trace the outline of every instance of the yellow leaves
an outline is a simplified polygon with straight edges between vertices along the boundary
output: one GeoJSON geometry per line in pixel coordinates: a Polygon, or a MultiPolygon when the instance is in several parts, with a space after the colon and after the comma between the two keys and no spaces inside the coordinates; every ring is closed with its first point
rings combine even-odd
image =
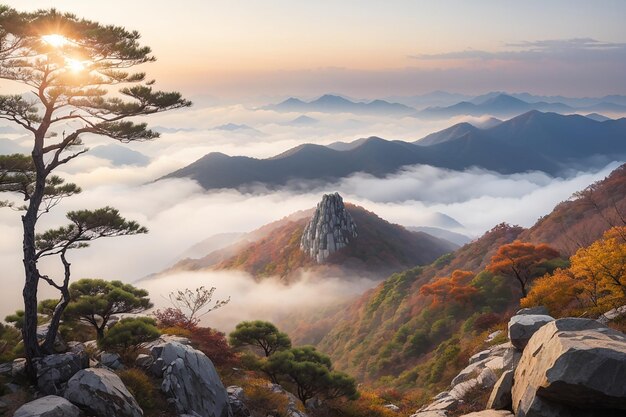
{"type": "Polygon", "coordinates": [[[571,266],[566,269],[557,269],[552,275],[548,275],[536,280],[528,296],[520,301],[523,307],[538,305],[545,305],[553,315],[560,316],[569,314],[584,315],[596,315],[619,305],[626,303],[626,227],[614,227],[603,234],[602,238],[587,247],[579,249],[571,258],[571,266]]]}

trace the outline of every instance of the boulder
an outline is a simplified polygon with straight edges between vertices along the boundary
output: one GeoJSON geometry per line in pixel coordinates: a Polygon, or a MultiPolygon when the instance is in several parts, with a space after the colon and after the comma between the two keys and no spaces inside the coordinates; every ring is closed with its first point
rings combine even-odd
{"type": "Polygon", "coordinates": [[[232,411],[233,417],[250,417],[251,413],[245,404],[246,399],[245,394],[243,388],[236,386],[227,387],[228,400],[232,411]]]}
{"type": "Polygon", "coordinates": [[[522,352],[515,348],[510,342],[505,345],[508,345],[507,349],[504,351],[503,358],[503,370],[515,370],[521,358],[522,352]]]}
{"type": "Polygon", "coordinates": [[[281,385],[275,384],[270,384],[269,388],[271,392],[275,393],[279,393],[287,398],[286,415],[288,417],[309,417],[306,413],[302,411],[297,407],[300,402],[294,395],[287,391],[283,389],[281,385]]]}
{"type": "Polygon", "coordinates": [[[523,308],[518,311],[517,311],[516,315],[550,315],[550,314],[548,310],[545,306],[535,306],[537,307],[523,308]]]}
{"type": "Polygon", "coordinates": [[[121,380],[116,374],[104,368],[91,368],[89,369],[84,369],[75,374],[68,382],[67,388],[64,395],[66,399],[86,410],[97,417],[108,417],[112,416],[121,417],[143,417],[143,412],[134,398],[130,393],[121,380]]]}
{"type": "Polygon", "coordinates": [[[154,362],[154,360],[151,355],[143,354],[139,354],[136,359],[135,362],[136,366],[143,369],[150,369],[150,368],[154,362]]]}
{"type": "Polygon", "coordinates": [[[156,358],[158,359],[153,359],[153,362],[149,369],[148,369],[150,373],[154,376],[158,378],[162,378],[163,376],[164,371],[166,367],[165,361],[161,358],[156,358]]]}
{"type": "Polygon", "coordinates": [[[523,350],[526,345],[534,333],[545,324],[554,320],[553,317],[546,315],[537,315],[525,314],[523,315],[516,315],[511,318],[508,324],[508,334],[511,342],[518,350],[523,350]]]}
{"type": "Polygon", "coordinates": [[[23,405],[15,411],[13,417],[78,417],[80,414],[80,409],[74,405],[65,398],[53,395],[49,395],[27,403],[23,405]]]}
{"type": "Polygon", "coordinates": [[[511,391],[512,389],[514,372],[511,370],[506,370],[500,377],[494,386],[487,403],[486,408],[489,409],[495,409],[499,410],[504,409],[510,409],[512,404],[511,391]]]}
{"type": "Polygon", "coordinates": [[[145,345],[145,349],[147,349],[154,358],[160,357],[163,347],[169,343],[175,342],[184,345],[190,345],[191,343],[189,339],[181,336],[171,335],[167,334],[163,334],[157,339],[145,345]]]}
{"type": "Polygon", "coordinates": [[[116,353],[105,352],[101,352],[99,356],[99,360],[101,365],[111,369],[116,370],[123,369],[124,365],[122,364],[120,355],[116,353]]]}
{"type": "Polygon", "coordinates": [[[17,378],[22,377],[26,375],[26,359],[24,358],[17,358],[12,362],[11,375],[13,378],[17,378]]]}
{"type": "Polygon", "coordinates": [[[85,357],[80,353],[67,352],[69,353],[48,355],[39,359],[34,362],[37,376],[37,386],[40,392],[49,395],[61,395],[64,389],[66,384],[77,372],[86,367],[85,357]]]}
{"type": "Polygon", "coordinates": [[[13,363],[11,362],[6,362],[1,364],[0,365],[0,375],[3,376],[10,376],[12,371],[13,365],[13,363]]]}
{"type": "Polygon", "coordinates": [[[518,366],[515,371],[512,392],[513,409],[517,417],[546,416],[575,416],[596,413],[595,415],[626,415],[626,338],[623,333],[607,328],[595,320],[567,318],[554,321],[545,325],[534,334],[525,348],[518,366]]]}
{"type": "Polygon", "coordinates": [[[189,346],[174,342],[163,345],[160,357],[167,366],[163,374],[162,390],[170,399],[179,414],[197,414],[204,417],[232,417],[228,395],[210,359],[203,353],[189,346]]]}

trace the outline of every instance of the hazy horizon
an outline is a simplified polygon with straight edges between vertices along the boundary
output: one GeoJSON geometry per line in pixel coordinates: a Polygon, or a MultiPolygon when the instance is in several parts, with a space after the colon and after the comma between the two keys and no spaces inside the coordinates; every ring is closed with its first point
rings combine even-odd
{"type": "Polygon", "coordinates": [[[500,1],[453,2],[399,1],[346,1],[290,2],[285,0],[228,2],[186,1],[184,7],[173,7],[171,2],[142,0],[130,2],[115,0],[103,3],[62,0],[6,0],[6,4],[22,10],[53,7],[104,23],[122,25],[140,32],[144,43],[152,48],[159,61],[144,67],[163,87],[177,89],[189,96],[208,95],[224,99],[286,96],[290,95],[311,97],[333,92],[370,99],[393,95],[414,95],[440,90],[470,94],[492,91],[530,92],[551,95],[587,96],[626,93],[623,76],[626,71],[626,37],[623,28],[626,4],[619,1],[500,1]]]}

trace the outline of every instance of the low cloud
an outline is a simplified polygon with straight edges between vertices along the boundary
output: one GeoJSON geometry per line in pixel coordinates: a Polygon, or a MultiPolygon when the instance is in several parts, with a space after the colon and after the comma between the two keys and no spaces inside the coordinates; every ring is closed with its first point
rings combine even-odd
{"type": "Polygon", "coordinates": [[[213,300],[231,298],[230,302],[225,306],[202,317],[202,324],[228,332],[232,331],[237,323],[244,320],[260,320],[277,321],[295,310],[302,311],[309,309],[335,305],[357,296],[375,285],[373,281],[356,278],[352,279],[327,277],[321,280],[305,272],[299,281],[289,287],[274,279],[268,279],[258,282],[246,273],[234,271],[208,271],[206,272],[183,272],[171,274],[151,280],[143,281],[137,284],[148,291],[156,309],[171,306],[167,297],[170,292],[185,288],[194,289],[201,286],[208,288],[217,287],[213,300]]]}
{"type": "MultiPolygon", "coordinates": [[[[152,124],[173,127],[186,127],[193,130],[165,133],[159,140],[138,144],[129,144],[128,148],[145,154],[150,162],[145,166],[116,166],[111,161],[88,154],[77,159],[57,173],[81,186],[85,192],[64,201],[51,213],[42,217],[39,231],[65,224],[64,212],[77,209],[92,209],[108,205],[118,208],[124,216],[150,228],[147,235],[99,240],[88,249],[74,250],[69,256],[72,263],[74,279],[85,277],[116,279],[131,282],[169,267],[189,248],[198,242],[219,233],[248,232],[297,211],[314,207],[323,193],[339,191],[345,200],[362,206],[389,221],[408,226],[432,226],[447,227],[476,236],[503,221],[529,226],[574,192],[607,175],[618,163],[614,163],[597,172],[580,171],[567,179],[554,178],[542,173],[504,175],[477,169],[458,172],[424,166],[411,166],[384,178],[356,174],[330,184],[296,183],[282,189],[269,191],[259,186],[246,191],[224,190],[206,191],[190,179],[154,180],[187,164],[212,151],[260,157],[270,156],[305,142],[324,144],[339,140],[347,141],[374,134],[390,139],[414,140],[459,120],[426,123],[410,118],[315,114],[308,114],[321,122],[313,126],[293,127],[283,124],[299,115],[259,111],[241,106],[227,106],[223,108],[196,109],[190,114],[184,112],[160,115],[152,124]],[[209,131],[212,126],[230,122],[247,124],[266,133],[261,139],[234,132],[209,131]],[[465,227],[460,229],[445,216],[453,217],[465,227]],[[360,124],[346,123],[356,119],[360,124]]],[[[20,213],[4,208],[0,213],[0,274],[5,290],[0,293],[0,318],[20,307],[23,278],[20,213]]],[[[155,294],[167,293],[165,286],[190,286],[194,282],[227,282],[231,275],[191,274],[158,280],[164,284],[155,294]]],[[[318,301],[355,290],[338,286],[325,288],[318,301]]],[[[42,263],[42,269],[52,277],[61,276],[57,260],[49,259],[42,263]]],[[[244,291],[246,302],[253,303],[253,291],[228,286],[229,296],[244,291]]],[[[40,290],[40,298],[59,296],[43,283],[40,290]]],[[[248,277],[236,275],[233,281],[255,289],[248,277]]],[[[101,138],[91,137],[86,141],[92,147],[111,142],[101,138]]],[[[320,284],[311,277],[307,277],[302,288],[320,284]]],[[[20,136],[18,144],[26,144],[28,139],[20,136]]],[[[293,295],[290,290],[284,290],[285,297],[293,295]]]]}

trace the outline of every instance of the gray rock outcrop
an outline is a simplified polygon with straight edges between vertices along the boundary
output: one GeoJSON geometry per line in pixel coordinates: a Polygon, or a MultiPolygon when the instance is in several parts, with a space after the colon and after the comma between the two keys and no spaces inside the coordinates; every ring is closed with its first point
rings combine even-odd
{"type": "Polygon", "coordinates": [[[547,323],[533,335],[525,349],[515,372],[512,393],[513,409],[517,417],[549,416],[610,415],[626,415],[626,334],[607,328],[595,320],[566,318],[547,323]]]}
{"type": "Polygon", "coordinates": [[[345,208],[342,197],[337,193],[324,195],[321,202],[318,204],[314,214],[305,228],[301,239],[300,246],[301,250],[318,263],[322,263],[333,253],[341,249],[349,244],[351,240],[357,237],[357,228],[351,216],[345,208]]]}
{"type": "Polygon", "coordinates": [[[123,369],[124,365],[122,363],[120,355],[116,353],[105,352],[101,352],[99,356],[100,364],[110,369],[115,370],[123,369]]]}
{"type": "Polygon", "coordinates": [[[159,358],[166,366],[163,376],[162,390],[174,405],[179,414],[196,414],[203,417],[233,417],[229,404],[229,397],[210,359],[203,353],[189,346],[173,341],[162,346],[159,358]]]}
{"type": "Polygon", "coordinates": [[[143,412],[136,400],[130,393],[119,377],[115,373],[103,368],[91,368],[89,369],[84,369],[75,374],[68,382],[67,388],[64,395],[66,399],[86,410],[97,417],[108,417],[112,416],[121,417],[143,417],[143,412]]]}
{"type": "Polygon", "coordinates": [[[534,333],[545,324],[554,320],[554,318],[548,315],[524,314],[516,315],[511,318],[508,324],[508,333],[511,344],[522,351],[534,333]]]}
{"type": "Polygon", "coordinates": [[[229,404],[232,411],[233,417],[250,417],[251,414],[245,403],[246,403],[246,397],[243,388],[236,386],[229,386],[227,389],[229,404]]]}
{"type": "Polygon", "coordinates": [[[300,405],[300,401],[291,393],[283,389],[281,385],[275,384],[271,384],[269,388],[270,388],[271,392],[280,394],[286,397],[287,403],[285,413],[287,417],[308,417],[308,415],[297,407],[299,403],[300,405]]]}
{"type": "Polygon", "coordinates": [[[61,395],[67,382],[78,372],[88,366],[88,359],[85,352],[67,352],[69,353],[47,355],[35,361],[35,366],[37,377],[37,386],[40,392],[49,395],[61,395]]]}
{"type": "Polygon", "coordinates": [[[53,395],[49,395],[27,403],[18,408],[12,417],[78,417],[80,414],[80,409],[71,403],[65,398],[53,395]]]}
{"type": "Polygon", "coordinates": [[[512,391],[514,373],[511,369],[507,371],[504,371],[494,386],[487,403],[486,408],[489,409],[495,409],[499,410],[504,409],[510,409],[512,404],[511,389],[512,391]]]}

